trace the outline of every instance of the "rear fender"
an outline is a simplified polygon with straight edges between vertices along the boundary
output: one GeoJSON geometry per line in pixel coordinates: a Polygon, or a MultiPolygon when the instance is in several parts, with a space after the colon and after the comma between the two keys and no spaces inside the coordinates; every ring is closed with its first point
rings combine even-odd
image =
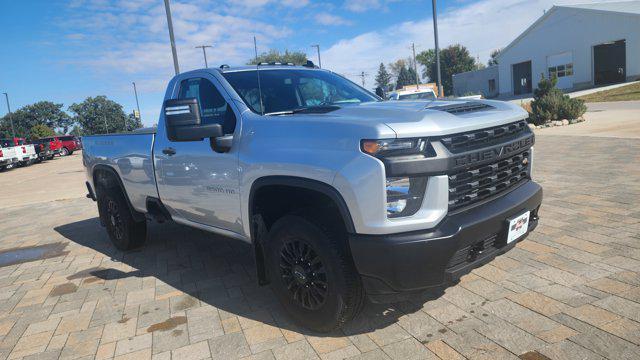
{"type": "MultiPolygon", "coordinates": [[[[95,197],[100,200],[101,194],[105,189],[117,187],[123,193],[128,205],[128,207],[135,221],[143,221],[146,219],[143,213],[136,211],[132,205],[123,183],[118,173],[110,166],[99,164],[94,167],[92,174],[95,191],[95,197]],[[103,172],[110,175],[100,175],[103,172]]],[[[100,213],[100,206],[98,206],[100,213]]]]}

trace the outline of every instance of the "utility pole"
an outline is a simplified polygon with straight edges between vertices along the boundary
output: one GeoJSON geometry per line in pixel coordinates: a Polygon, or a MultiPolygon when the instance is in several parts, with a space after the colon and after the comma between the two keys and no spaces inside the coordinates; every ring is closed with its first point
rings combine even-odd
{"type": "Polygon", "coordinates": [[[433,21],[434,27],[435,52],[436,58],[437,77],[438,95],[440,97],[444,96],[442,86],[441,77],[440,56],[438,40],[437,14],[436,9],[436,0],[432,0],[433,21]]]}
{"type": "Polygon", "coordinates": [[[212,48],[212,46],[206,45],[200,45],[202,46],[197,46],[194,48],[201,48],[203,52],[204,60],[205,64],[205,68],[208,68],[208,66],[206,52],[205,48],[212,48]]]}
{"type": "Polygon", "coordinates": [[[416,90],[419,90],[419,78],[417,65],[416,58],[415,47],[415,43],[412,43],[413,60],[415,76],[416,84],[416,90]]]}
{"type": "Polygon", "coordinates": [[[362,81],[362,86],[364,89],[365,85],[365,77],[367,74],[363,71],[358,75],[356,76],[360,76],[362,81]]]}
{"type": "Polygon", "coordinates": [[[175,75],[179,75],[179,68],[176,48],[172,22],[171,12],[170,7],[169,0],[164,0],[166,14],[169,32],[171,46],[174,66],[175,75]]]}
{"type": "Polygon", "coordinates": [[[5,95],[8,112],[9,117],[12,131],[12,138],[15,138],[15,130],[13,122],[12,115],[9,102],[8,93],[4,92],[4,96],[5,95]]]}
{"type": "Polygon", "coordinates": [[[311,47],[315,47],[317,49],[318,63],[319,68],[322,68],[321,62],[320,49],[320,45],[318,44],[314,45],[311,45],[311,47]]]}

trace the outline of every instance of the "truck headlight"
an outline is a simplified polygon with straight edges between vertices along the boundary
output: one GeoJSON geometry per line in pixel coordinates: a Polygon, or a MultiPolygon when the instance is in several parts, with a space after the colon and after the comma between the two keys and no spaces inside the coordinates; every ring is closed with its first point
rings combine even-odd
{"type": "Polygon", "coordinates": [[[424,152],[428,140],[421,138],[408,138],[404,139],[390,139],[368,140],[361,140],[361,147],[362,151],[372,156],[379,157],[389,156],[408,155],[418,154],[424,152]]]}
{"type": "Polygon", "coordinates": [[[426,177],[388,177],[386,180],[386,212],[388,218],[394,218],[408,216],[415,214],[421,207],[426,187],[426,177]]]}

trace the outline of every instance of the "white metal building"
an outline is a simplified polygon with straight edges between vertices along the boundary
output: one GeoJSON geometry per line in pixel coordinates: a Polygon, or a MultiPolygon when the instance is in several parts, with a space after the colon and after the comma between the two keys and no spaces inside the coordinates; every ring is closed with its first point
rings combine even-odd
{"type": "Polygon", "coordinates": [[[501,96],[525,95],[531,93],[539,81],[542,73],[545,77],[555,74],[558,78],[558,87],[564,89],[578,89],[640,79],[640,0],[632,1],[560,6],[554,6],[502,50],[498,58],[498,91],[501,96]]]}
{"type": "Polygon", "coordinates": [[[548,76],[554,73],[558,76],[558,87],[564,89],[578,89],[636,79],[640,77],[640,1],[631,1],[565,6],[554,6],[505,48],[498,57],[499,67],[499,94],[516,95],[531,93],[543,73],[548,76]]]}
{"type": "Polygon", "coordinates": [[[479,70],[471,71],[455,74],[452,77],[454,96],[462,96],[468,94],[480,94],[487,98],[492,98],[498,96],[499,69],[497,65],[493,65],[479,70]]]}

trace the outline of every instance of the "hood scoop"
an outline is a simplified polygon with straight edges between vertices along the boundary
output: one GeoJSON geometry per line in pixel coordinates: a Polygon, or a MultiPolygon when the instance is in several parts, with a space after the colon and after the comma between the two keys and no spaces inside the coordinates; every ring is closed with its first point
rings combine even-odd
{"type": "Polygon", "coordinates": [[[429,107],[428,105],[426,108],[428,110],[434,110],[447,112],[456,115],[464,113],[469,113],[486,110],[492,109],[495,107],[479,102],[463,102],[461,103],[454,103],[429,107]]]}

